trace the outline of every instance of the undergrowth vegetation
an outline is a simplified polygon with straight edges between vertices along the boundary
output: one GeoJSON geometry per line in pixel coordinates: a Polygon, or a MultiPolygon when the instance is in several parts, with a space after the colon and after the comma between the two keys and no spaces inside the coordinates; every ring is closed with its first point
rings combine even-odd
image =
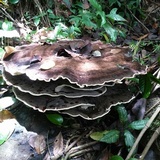
{"type": "Polygon", "coordinates": [[[139,0],[135,1],[130,1],[129,3],[118,1],[119,0],[114,1],[110,1],[106,2],[102,0],[100,1],[95,0],[83,1],[60,1],[56,0],[56,1],[47,0],[46,3],[39,1],[30,1],[32,0],[26,1],[15,1],[9,0],[11,1],[0,1],[2,7],[1,13],[6,15],[6,19],[13,22],[15,26],[19,25],[18,22],[23,24],[25,26],[18,26],[23,28],[27,27],[31,31],[27,34],[32,34],[35,30],[35,32],[39,29],[43,27],[47,27],[47,30],[53,29],[57,32],[54,38],[76,38],[84,32],[91,34],[93,33],[98,34],[94,38],[106,40],[108,42],[112,41],[116,41],[117,36],[121,36],[125,37],[127,26],[131,27],[130,24],[134,18],[131,13],[132,10],[133,14],[138,14],[143,15],[143,10],[140,9],[141,4],[139,0]],[[20,7],[20,11],[15,7],[20,7]]]}

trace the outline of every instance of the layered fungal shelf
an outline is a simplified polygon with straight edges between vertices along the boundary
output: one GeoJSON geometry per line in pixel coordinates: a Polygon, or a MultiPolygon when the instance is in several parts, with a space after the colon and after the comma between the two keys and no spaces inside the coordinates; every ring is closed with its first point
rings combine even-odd
{"type": "Polygon", "coordinates": [[[125,79],[133,77],[140,74],[146,74],[146,67],[142,66],[138,63],[133,61],[128,48],[122,47],[115,47],[108,44],[105,44],[100,41],[93,41],[75,40],[69,41],[68,40],[55,42],[54,44],[35,44],[19,46],[11,53],[3,58],[3,63],[4,69],[3,74],[4,78],[8,84],[13,86],[13,90],[17,98],[18,99],[27,105],[42,112],[44,112],[48,110],[61,112],[75,117],[80,116],[88,120],[96,119],[105,115],[109,112],[111,107],[118,104],[130,102],[135,96],[128,90],[128,86],[124,83],[125,79]]]}

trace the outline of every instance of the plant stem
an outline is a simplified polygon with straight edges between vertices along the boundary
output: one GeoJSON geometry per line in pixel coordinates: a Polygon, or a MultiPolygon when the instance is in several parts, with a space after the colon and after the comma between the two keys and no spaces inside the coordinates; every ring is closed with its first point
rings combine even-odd
{"type": "Polygon", "coordinates": [[[132,148],[127,156],[125,160],[129,160],[131,157],[134,151],[142,137],[145,132],[150,126],[153,121],[156,117],[160,111],[160,106],[158,107],[157,107],[156,111],[154,113],[147,123],[146,125],[140,133],[135,142],[132,148]]]}
{"type": "Polygon", "coordinates": [[[160,133],[160,127],[157,129],[156,130],[147,144],[141,155],[139,160],[143,160],[147,153],[149,149],[155,140],[156,140],[160,133]]]}

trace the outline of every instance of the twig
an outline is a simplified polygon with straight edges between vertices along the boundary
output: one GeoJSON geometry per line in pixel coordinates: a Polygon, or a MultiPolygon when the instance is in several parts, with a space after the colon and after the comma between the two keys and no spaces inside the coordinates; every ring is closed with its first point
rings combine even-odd
{"type": "Polygon", "coordinates": [[[71,152],[75,152],[75,150],[78,150],[83,149],[90,146],[94,145],[98,143],[97,141],[95,141],[82,145],[75,147],[74,147],[69,151],[71,152]]]}
{"type": "Polygon", "coordinates": [[[151,107],[146,111],[145,115],[147,115],[152,109],[156,107],[160,104],[160,100],[158,101],[151,107]]]}
{"type": "Polygon", "coordinates": [[[157,129],[156,130],[147,144],[141,155],[139,160],[143,160],[147,153],[149,149],[155,140],[156,140],[160,133],[160,127],[157,129]]]}
{"type": "Polygon", "coordinates": [[[94,151],[93,150],[92,148],[88,148],[88,149],[81,150],[71,154],[70,156],[69,154],[69,158],[77,156],[85,153],[90,151],[94,151]]]}
{"type": "Polygon", "coordinates": [[[15,23],[15,21],[2,7],[1,9],[2,11],[1,12],[4,16],[9,18],[9,19],[15,23]],[[3,12],[4,12],[4,13],[3,14],[3,12]]]}
{"type": "Polygon", "coordinates": [[[92,146],[98,143],[99,142],[95,141],[93,142],[92,142],[82,145],[75,147],[72,148],[66,155],[64,159],[65,160],[69,159],[68,158],[69,156],[70,158],[81,154],[84,153],[94,150],[90,148],[86,148],[92,146]]]}
{"type": "Polygon", "coordinates": [[[142,131],[141,131],[134,144],[130,151],[125,160],[129,160],[133,153],[138,144],[142,137],[145,132],[149,127],[160,111],[160,106],[159,106],[154,113],[145,126],[142,131]]]}
{"type": "Polygon", "coordinates": [[[52,158],[51,153],[49,146],[49,142],[48,138],[49,134],[49,132],[48,130],[47,137],[47,145],[48,151],[50,158],[50,160],[51,160],[51,156],[52,158]]]}
{"type": "Polygon", "coordinates": [[[69,140],[68,141],[65,148],[65,152],[64,150],[65,153],[69,151],[77,142],[81,139],[83,135],[81,136],[80,136],[73,142],[69,145],[68,145],[71,139],[69,140]]]}
{"type": "Polygon", "coordinates": [[[152,1],[153,0],[150,0],[150,2],[155,4],[156,6],[160,7],[160,3],[152,1]]]}
{"type": "Polygon", "coordinates": [[[127,8],[134,18],[146,29],[148,33],[150,32],[148,28],[136,17],[128,7],[127,8]]]}

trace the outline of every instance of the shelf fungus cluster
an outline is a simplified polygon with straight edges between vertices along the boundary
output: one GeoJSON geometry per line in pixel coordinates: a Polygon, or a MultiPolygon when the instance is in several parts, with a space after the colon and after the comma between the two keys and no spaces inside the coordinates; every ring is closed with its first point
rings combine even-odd
{"type": "Polygon", "coordinates": [[[135,96],[127,89],[127,85],[123,81],[128,78],[141,74],[146,74],[146,67],[134,62],[131,57],[128,48],[122,47],[114,47],[108,44],[105,44],[100,41],[92,42],[80,40],[75,40],[69,41],[65,40],[56,42],[53,44],[35,44],[19,46],[10,55],[4,56],[3,61],[4,70],[3,73],[4,78],[8,84],[13,85],[13,90],[17,98],[18,99],[31,107],[42,112],[49,111],[59,111],[57,112],[68,114],[74,117],[80,116],[88,120],[96,119],[105,115],[109,112],[111,107],[123,103],[127,103],[132,100],[135,96]]]}

